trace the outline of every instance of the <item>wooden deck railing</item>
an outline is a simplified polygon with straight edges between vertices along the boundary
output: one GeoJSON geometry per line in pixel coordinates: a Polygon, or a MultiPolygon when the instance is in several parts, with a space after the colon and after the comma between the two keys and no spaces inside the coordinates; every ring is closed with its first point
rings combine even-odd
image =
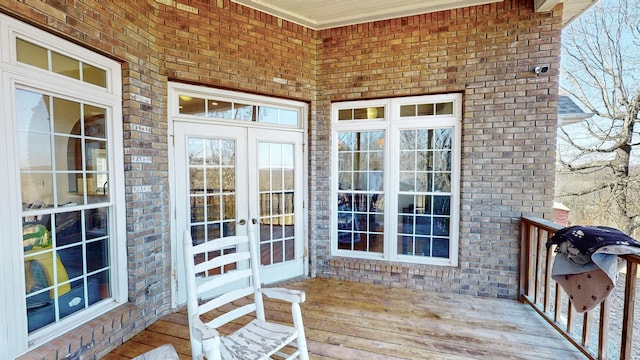
{"type": "Polygon", "coordinates": [[[624,296],[618,295],[621,301],[612,306],[613,292],[599,307],[580,315],[575,311],[568,296],[563,290],[551,277],[552,263],[555,246],[547,251],[546,242],[561,226],[544,219],[523,217],[521,221],[520,301],[528,303],[559,332],[590,359],[612,359],[617,358],[625,360],[640,356],[638,349],[633,349],[634,304],[636,300],[636,288],[640,256],[625,255],[621,256],[626,262],[626,275],[624,283],[624,296]],[[616,306],[621,309],[612,314],[616,306]]]}

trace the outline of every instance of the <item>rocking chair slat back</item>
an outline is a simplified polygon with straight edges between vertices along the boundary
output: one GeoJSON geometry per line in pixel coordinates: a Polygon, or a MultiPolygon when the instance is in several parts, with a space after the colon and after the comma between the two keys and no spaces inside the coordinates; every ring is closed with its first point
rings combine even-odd
{"type": "Polygon", "coordinates": [[[306,342],[299,303],[303,302],[305,297],[303,292],[283,289],[270,289],[264,293],[278,299],[291,302],[293,326],[272,323],[265,320],[259,271],[258,252],[254,237],[254,229],[256,220],[249,225],[247,235],[230,236],[193,245],[192,234],[188,229],[184,234],[184,249],[187,291],[187,308],[189,316],[190,334],[193,359],[203,359],[203,355],[209,360],[246,360],[269,359],[272,354],[285,354],[287,359],[308,359],[306,342]],[[220,336],[216,329],[225,324],[248,315],[256,317],[251,322],[228,336],[220,336]],[[233,310],[218,314],[206,323],[199,317],[214,310],[219,312],[238,300],[245,298],[252,302],[239,307],[231,306],[233,310]]]}

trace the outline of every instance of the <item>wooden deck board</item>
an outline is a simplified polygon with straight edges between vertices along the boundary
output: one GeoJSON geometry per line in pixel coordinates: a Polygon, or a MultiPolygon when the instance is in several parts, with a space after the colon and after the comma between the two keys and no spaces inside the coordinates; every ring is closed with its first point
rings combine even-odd
{"type": "MultiPolygon", "coordinates": [[[[515,301],[480,298],[462,295],[444,294],[323,279],[293,282],[285,287],[306,290],[307,300],[302,306],[302,310],[311,358],[317,360],[348,359],[427,359],[450,360],[475,359],[584,359],[583,355],[559,335],[530,308],[515,301]]],[[[108,355],[106,360],[122,360],[129,359],[165,343],[172,343],[182,359],[191,359],[186,312],[182,311],[164,317],[108,355]]],[[[290,307],[285,303],[266,300],[267,318],[280,322],[291,322],[290,307]]],[[[239,327],[251,319],[245,319],[228,325],[220,330],[223,334],[239,327]]],[[[236,305],[241,305],[245,300],[239,300],[236,305]]]]}

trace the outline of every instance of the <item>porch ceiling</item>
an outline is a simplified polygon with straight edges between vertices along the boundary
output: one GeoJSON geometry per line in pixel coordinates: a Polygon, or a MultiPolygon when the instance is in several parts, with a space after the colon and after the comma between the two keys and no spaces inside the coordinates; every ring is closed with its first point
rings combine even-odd
{"type": "MultiPolygon", "coordinates": [[[[433,12],[463,7],[495,3],[504,0],[348,0],[326,0],[322,1],[308,0],[231,0],[237,3],[250,7],[307,27],[318,30],[355,24],[413,15],[433,12]]],[[[565,25],[599,0],[534,0],[535,6],[539,11],[547,11],[560,2],[565,2],[563,21],[565,25]]]]}

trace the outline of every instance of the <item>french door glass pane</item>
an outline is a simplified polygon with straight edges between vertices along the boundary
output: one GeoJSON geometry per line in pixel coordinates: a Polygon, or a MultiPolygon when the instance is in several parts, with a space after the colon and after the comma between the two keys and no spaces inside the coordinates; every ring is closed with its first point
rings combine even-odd
{"type": "Polygon", "coordinates": [[[82,103],[49,96],[38,92],[18,89],[16,93],[16,119],[19,131],[19,150],[23,212],[23,227],[22,236],[25,276],[25,299],[27,306],[28,328],[31,332],[88,307],[100,300],[111,296],[110,283],[111,260],[109,254],[111,235],[109,231],[111,206],[107,185],[109,175],[107,146],[104,128],[106,110],[91,106],[92,116],[87,110],[88,106],[82,103]],[[95,113],[100,113],[101,134],[102,140],[90,140],[83,131],[95,113]]]}
{"type": "Polygon", "coordinates": [[[399,174],[398,215],[399,230],[398,237],[398,254],[407,255],[445,258],[449,258],[451,183],[451,148],[453,131],[449,128],[441,129],[426,129],[404,130],[400,132],[399,174]]]}
{"type": "Polygon", "coordinates": [[[369,131],[367,132],[339,132],[338,149],[338,181],[339,185],[338,194],[338,249],[347,250],[383,253],[384,214],[384,196],[383,189],[384,167],[384,147],[385,131],[369,131]]]}
{"type": "Polygon", "coordinates": [[[188,139],[189,187],[191,222],[193,240],[199,243],[209,239],[235,235],[235,178],[235,141],[224,139],[208,139],[192,137],[188,139]]]}
{"type": "Polygon", "coordinates": [[[260,208],[260,249],[262,265],[270,265],[292,260],[295,256],[294,207],[295,173],[294,153],[295,149],[293,144],[264,142],[258,142],[258,166],[259,174],[258,181],[260,208]]]}
{"type": "MultiPolygon", "coordinates": [[[[187,145],[188,151],[188,158],[190,213],[190,225],[191,233],[194,244],[198,244],[236,234],[235,221],[236,215],[235,192],[235,141],[226,139],[189,137],[187,145]]],[[[206,253],[195,260],[197,264],[219,256],[220,252],[206,253]]],[[[214,270],[206,275],[219,274],[234,269],[236,266],[226,266],[214,270]]],[[[235,247],[221,250],[225,253],[235,252],[235,247]]]]}

